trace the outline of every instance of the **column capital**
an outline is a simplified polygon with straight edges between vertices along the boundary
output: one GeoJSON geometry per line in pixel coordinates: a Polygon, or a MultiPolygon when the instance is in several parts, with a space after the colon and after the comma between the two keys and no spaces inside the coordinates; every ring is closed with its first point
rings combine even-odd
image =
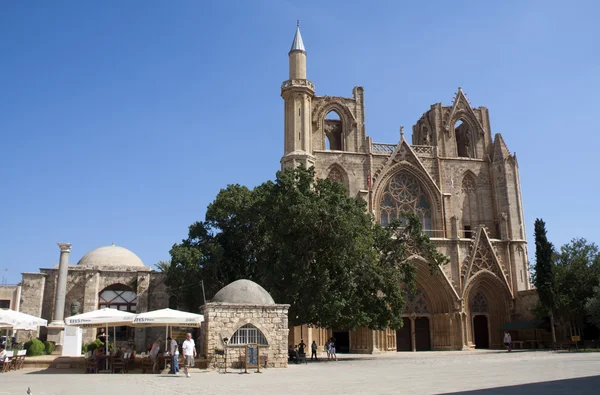
{"type": "Polygon", "coordinates": [[[63,252],[70,252],[72,245],[71,243],[57,243],[62,253],[63,252]]]}

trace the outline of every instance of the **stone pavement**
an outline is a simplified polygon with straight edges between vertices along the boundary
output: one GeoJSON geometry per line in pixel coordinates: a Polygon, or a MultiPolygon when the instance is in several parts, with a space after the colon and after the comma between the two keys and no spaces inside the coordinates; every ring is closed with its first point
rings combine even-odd
{"type": "Polygon", "coordinates": [[[265,394],[448,394],[452,393],[492,395],[507,394],[515,395],[536,394],[600,394],[600,353],[565,353],[516,351],[511,353],[496,351],[463,351],[456,352],[394,353],[364,356],[341,355],[339,362],[323,362],[293,365],[286,369],[267,369],[261,374],[240,374],[238,369],[226,374],[210,371],[195,370],[191,378],[134,373],[126,374],[83,374],[70,371],[25,369],[0,375],[0,395],[25,394],[29,385],[34,395],[62,394],[66,395],[93,394],[153,394],[265,394]]]}

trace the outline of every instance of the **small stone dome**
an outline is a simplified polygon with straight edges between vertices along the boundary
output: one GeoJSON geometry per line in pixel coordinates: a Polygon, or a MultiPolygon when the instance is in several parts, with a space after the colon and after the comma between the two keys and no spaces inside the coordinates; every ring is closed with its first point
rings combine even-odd
{"type": "Polygon", "coordinates": [[[211,302],[238,304],[263,305],[274,305],[275,303],[271,295],[262,287],[253,281],[242,279],[233,282],[224,287],[216,293],[211,302]]]}
{"type": "Polygon", "coordinates": [[[89,267],[115,267],[138,268],[144,268],[146,267],[139,257],[128,249],[118,246],[114,245],[101,247],[93,250],[89,252],[81,258],[77,265],[89,267]]]}

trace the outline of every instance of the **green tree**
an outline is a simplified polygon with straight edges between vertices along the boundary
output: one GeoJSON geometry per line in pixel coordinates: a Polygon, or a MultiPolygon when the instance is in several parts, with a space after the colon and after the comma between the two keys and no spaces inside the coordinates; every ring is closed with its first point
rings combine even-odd
{"type": "Polygon", "coordinates": [[[600,269],[600,256],[597,244],[588,242],[585,238],[577,238],[561,247],[560,252],[556,255],[554,271],[556,291],[555,290],[556,310],[562,321],[581,328],[587,319],[586,303],[594,296],[594,288],[599,285],[600,269]]]}
{"type": "Polygon", "coordinates": [[[169,269],[170,265],[170,261],[166,261],[162,260],[163,261],[160,261],[154,265],[157,271],[165,273],[167,273],[169,269]]]}
{"type": "Polygon", "coordinates": [[[590,322],[596,326],[596,327],[600,328],[600,287],[598,286],[594,288],[592,297],[587,300],[586,307],[586,311],[589,317],[590,322]]]}
{"type": "Polygon", "coordinates": [[[545,222],[541,219],[536,219],[534,226],[536,253],[535,254],[536,260],[535,269],[534,284],[537,290],[541,306],[547,311],[551,322],[552,338],[554,345],[556,342],[556,337],[554,325],[554,311],[556,307],[553,267],[553,257],[554,249],[552,243],[548,242],[545,222]]]}
{"type": "Polygon", "coordinates": [[[401,284],[413,285],[415,269],[408,258],[416,252],[430,261],[433,267],[446,262],[446,258],[437,252],[428,237],[424,235],[417,217],[407,213],[402,224],[398,223],[382,229],[367,212],[365,202],[361,199],[348,197],[344,185],[325,179],[315,180],[314,171],[299,168],[278,172],[275,181],[269,181],[251,190],[238,185],[230,185],[219,193],[207,210],[205,221],[191,226],[189,238],[171,249],[172,261],[168,282],[170,290],[187,289],[198,295],[198,280],[203,279],[209,297],[226,284],[241,278],[246,278],[257,282],[269,291],[277,302],[290,304],[289,319],[291,325],[306,324],[327,327],[349,327],[366,326],[375,329],[400,326],[403,301],[401,284]]]}

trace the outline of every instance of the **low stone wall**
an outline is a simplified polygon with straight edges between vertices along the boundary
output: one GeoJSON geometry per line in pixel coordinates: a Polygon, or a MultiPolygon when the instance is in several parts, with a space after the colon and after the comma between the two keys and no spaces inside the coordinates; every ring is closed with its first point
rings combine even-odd
{"type": "MultiPolygon", "coordinates": [[[[288,311],[290,305],[254,305],[219,303],[207,303],[203,308],[205,323],[205,348],[208,361],[215,359],[215,349],[224,349],[223,338],[231,339],[235,332],[241,327],[247,324],[251,324],[261,331],[269,344],[260,348],[261,361],[266,355],[268,367],[287,367],[288,311]]],[[[244,355],[240,347],[229,346],[228,351],[229,355],[244,355]]],[[[238,358],[232,358],[227,362],[231,368],[238,358]]]]}

